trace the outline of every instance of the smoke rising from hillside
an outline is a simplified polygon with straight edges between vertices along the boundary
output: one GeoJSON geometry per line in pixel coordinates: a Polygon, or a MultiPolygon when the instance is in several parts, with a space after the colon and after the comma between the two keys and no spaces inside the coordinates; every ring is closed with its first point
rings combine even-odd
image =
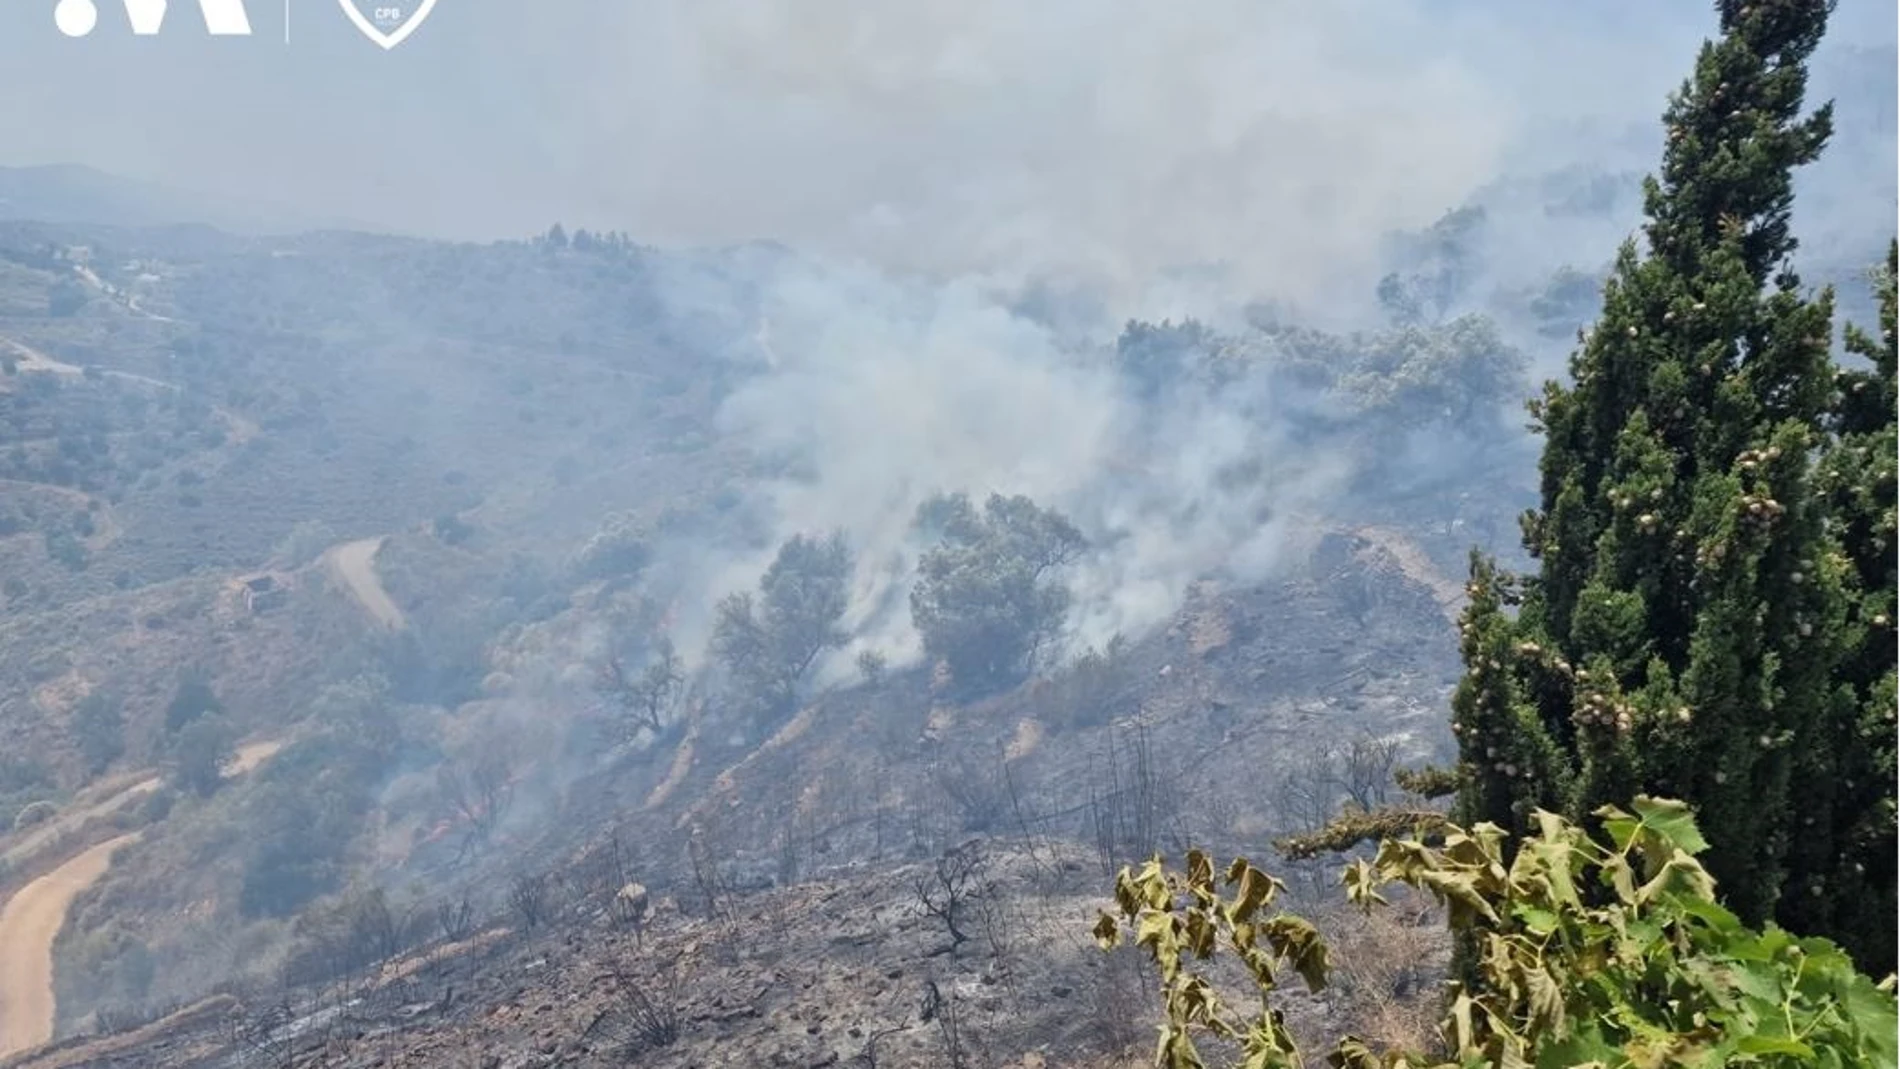
{"type": "MultiPolygon", "coordinates": [[[[1350,466],[1342,458],[1302,456],[1276,439],[1270,399],[1178,399],[1139,418],[1110,375],[1078,354],[1076,341],[1104,342],[1124,317],[1197,316],[1227,325],[1245,302],[1267,299],[1305,319],[1364,327],[1390,231],[1418,228],[1491,186],[1494,209],[1468,303],[1566,262],[1600,265],[1637,220],[1627,194],[1579,214],[1553,215],[1538,177],[1572,164],[1616,174],[1654,166],[1662,101],[1715,21],[1708,5],[1372,2],[1052,0],[1046,3],[842,0],[580,0],[555,6],[469,0],[444,7],[397,53],[371,48],[334,12],[301,9],[292,45],[277,44],[277,13],[254,10],[255,40],[205,40],[182,11],[162,39],[131,41],[112,20],[87,41],[66,41],[22,6],[0,29],[0,68],[11,72],[0,115],[12,163],[69,160],[426,235],[512,237],[558,220],[680,246],[770,238],[825,260],[756,258],[745,269],[763,292],[756,353],[771,363],[725,406],[722,429],[768,453],[798,453],[808,475],[762,486],[763,525],[777,535],[844,525],[859,545],[870,630],[904,613],[889,576],[905,574],[905,532],[917,499],[940,490],[1023,492],[1068,511],[1095,533],[1127,533],[1082,570],[1084,636],[1152,619],[1187,579],[1225,558],[1256,572],[1283,533],[1264,519],[1320,504],[1350,466]],[[1012,312],[1010,298],[1043,283],[1074,297],[1056,326],[1012,312]],[[1243,459],[1265,459],[1265,475],[1234,490],[1227,470],[1243,459]]],[[[1829,192],[1802,225],[1829,236],[1865,231],[1867,261],[1891,226],[1892,172],[1869,182],[1864,161],[1892,152],[1890,91],[1841,100],[1841,136],[1812,181],[1829,192]]],[[[1817,66],[1817,89],[1866,82],[1869,48],[1891,55],[1892,5],[1848,0],[1817,66]]],[[[683,546],[714,591],[750,584],[764,562],[683,546]]]]}
{"type": "MultiPolygon", "coordinates": [[[[713,595],[689,599],[702,606],[756,581],[779,540],[842,527],[857,551],[859,586],[847,624],[866,647],[906,662],[916,654],[906,597],[918,549],[911,527],[918,504],[938,492],[1023,494],[1070,515],[1097,543],[1075,573],[1075,632],[1080,644],[1101,644],[1118,631],[1142,632],[1175,608],[1190,582],[1218,569],[1245,579],[1263,576],[1289,540],[1288,519],[1338,495],[1345,461],[1282,447],[1260,391],[1237,389],[1222,399],[1188,390],[1159,404],[1137,404],[1096,347],[1011,311],[994,291],[972,280],[948,285],[899,281],[873,270],[802,260],[783,262],[764,276],[754,356],[762,365],[722,406],[720,430],[789,465],[792,474],[752,487],[771,544],[737,559],[712,557],[699,545],[668,547],[656,571],[702,570],[713,595]]],[[[704,637],[704,616],[686,626],[689,649],[704,637]]],[[[835,659],[834,676],[852,661],[856,645],[835,659]]]]}

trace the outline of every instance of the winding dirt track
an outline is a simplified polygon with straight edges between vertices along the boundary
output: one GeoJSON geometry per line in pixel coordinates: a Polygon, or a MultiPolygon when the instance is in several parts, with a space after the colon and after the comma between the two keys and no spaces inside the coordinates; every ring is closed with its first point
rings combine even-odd
{"type": "MultiPolygon", "coordinates": [[[[56,374],[68,377],[84,376],[84,368],[57,360],[14,339],[0,337],[0,348],[10,349],[17,358],[19,370],[56,374]]],[[[233,439],[241,443],[249,440],[259,434],[259,427],[248,419],[220,406],[212,406],[212,410],[227,423],[233,439]]],[[[176,393],[184,392],[177,384],[130,372],[100,369],[103,376],[176,393]]]]}
{"type": "MultiPolygon", "coordinates": [[[[83,804],[70,807],[30,832],[0,854],[0,862],[10,869],[27,863],[60,838],[80,831],[91,821],[108,817],[134,799],[154,792],[162,785],[162,778],[154,774],[106,794],[95,802],[82,795],[80,800],[83,804]]],[[[265,740],[245,744],[238,747],[223,773],[228,779],[247,774],[283,748],[282,740],[265,740]]],[[[0,925],[0,952],[4,952],[7,946],[5,926],[0,925]]]]}
{"type": "Polygon", "coordinates": [[[0,1026],[0,1056],[42,1045],[53,1037],[55,1009],[52,985],[52,948],[73,900],[108,870],[114,852],[139,839],[139,833],[131,833],[86,850],[52,872],[37,879],[12,896],[0,916],[0,1026]]]}
{"type": "MultiPolygon", "coordinates": [[[[142,833],[135,832],[89,848],[18,891],[0,911],[0,1058],[50,1041],[55,1023],[52,948],[73,900],[108,871],[114,852],[140,838],[142,833]]],[[[97,803],[61,815],[15,845],[5,856],[9,860],[29,861],[64,833],[81,831],[88,821],[108,816],[133,798],[156,791],[162,779],[149,777],[112,793],[97,803]]],[[[283,748],[283,740],[263,740],[240,746],[223,771],[227,779],[248,774],[283,748]]]]}
{"type": "Polygon", "coordinates": [[[392,630],[401,630],[405,625],[404,615],[382,585],[374,567],[374,559],[383,544],[383,538],[372,538],[343,544],[330,550],[326,555],[329,568],[363,607],[383,626],[392,630]]]}

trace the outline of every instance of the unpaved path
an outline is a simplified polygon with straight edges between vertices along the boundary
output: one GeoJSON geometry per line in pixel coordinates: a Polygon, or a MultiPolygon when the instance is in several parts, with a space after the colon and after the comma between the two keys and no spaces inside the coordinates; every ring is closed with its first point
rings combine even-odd
{"type": "Polygon", "coordinates": [[[405,625],[404,615],[382,585],[374,567],[374,558],[385,540],[379,537],[346,543],[333,548],[326,553],[326,561],[331,571],[344,585],[352,595],[383,627],[400,631],[405,625]]]}
{"type": "Polygon", "coordinates": [[[139,833],[129,834],[88,849],[52,872],[33,881],[12,897],[0,913],[0,1057],[50,1042],[54,1032],[55,1008],[52,986],[52,947],[74,899],[108,870],[114,852],[140,838],[139,833]]]}
{"type": "Polygon", "coordinates": [[[134,800],[157,790],[162,782],[160,777],[152,776],[106,794],[94,801],[82,796],[74,806],[70,806],[46,822],[34,828],[0,854],[0,859],[9,871],[25,865],[69,834],[76,834],[92,821],[106,818],[134,800]]]}
{"type": "MultiPolygon", "coordinates": [[[[0,861],[9,870],[31,862],[43,851],[66,835],[77,833],[93,821],[103,819],[118,811],[131,801],[154,792],[162,785],[162,777],[153,774],[123,787],[104,787],[81,795],[75,802],[53,818],[33,829],[0,854],[0,861]]],[[[261,740],[239,746],[224,771],[225,778],[234,778],[252,771],[284,747],[283,740],[261,740]]]]}
{"type": "Polygon", "coordinates": [[[73,266],[75,273],[102,295],[118,303],[129,312],[137,316],[158,322],[177,322],[170,317],[155,314],[140,307],[137,296],[128,290],[123,290],[105,281],[90,267],[82,264],[73,266]]]}
{"type": "MultiPolygon", "coordinates": [[[[119,848],[138,840],[143,833],[133,832],[85,850],[15,893],[0,911],[0,1058],[51,1040],[55,1021],[52,947],[74,898],[107,872],[113,855],[119,848]]],[[[113,792],[94,804],[62,814],[8,850],[6,860],[29,860],[56,841],[61,834],[80,831],[88,822],[115,812],[129,800],[157,790],[163,780],[153,775],[113,792]]],[[[284,740],[260,740],[239,746],[224,770],[225,778],[236,778],[254,770],[284,747],[284,740]]]]}
{"type": "Polygon", "coordinates": [[[223,771],[225,778],[233,778],[248,774],[284,748],[284,740],[261,740],[239,746],[223,771]]]}
{"type": "MultiPolygon", "coordinates": [[[[18,368],[23,371],[35,371],[68,376],[83,376],[85,368],[60,361],[11,338],[0,337],[0,348],[11,350],[18,358],[18,368]]],[[[254,438],[260,430],[256,424],[230,410],[214,405],[212,411],[227,423],[233,440],[242,443],[254,438]]],[[[100,368],[102,376],[177,393],[184,392],[177,384],[134,373],[100,368]]]]}

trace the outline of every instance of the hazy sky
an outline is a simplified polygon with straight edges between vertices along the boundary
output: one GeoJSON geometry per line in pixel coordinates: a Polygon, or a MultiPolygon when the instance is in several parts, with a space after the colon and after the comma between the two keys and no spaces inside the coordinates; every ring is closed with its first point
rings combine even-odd
{"type": "MultiPolygon", "coordinates": [[[[361,37],[332,0],[293,0],[288,44],[281,0],[248,0],[254,37],[209,39],[191,0],[174,0],[165,34],[135,40],[114,0],[91,37],[68,40],[53,25],[54,0],[0,0],[0,165],[68,162],[413,233],[476,238],[526,235],[552,224],[620,229],[659,245],[770,239],[864,264],[760,266],[760,343],[774,365],[727,401],[720,430],[771,451],[797,447],[821,477],[756,488],[776,536],[843,524],[868,563],[855,612],[861,641],[902,639],[901,558],[916,501],[939,488],[1028,493],[1120,538],[1078,570],[1078,633],[1088,641],[1164,619],[1189,581],[1219,565],[1260,573],[1286,548],[1286,517],[1326,508],[1349,474],[1282,441],[1272,407],[1191,396],[1157,412],[1132,411],[1100,367],[1081,367],[1044,328],[1012,314],[994,295],[1025,275],[1107,284],[1109,315],[1205,314],[1209,272],[1156,285],[1168,266],[1225,264],[1224,299],[1265,295],[1303,305],[1371,297],[1367,272],[1389,230],[1425,225],[1487,184],[1575,164],[1613,171],[1652,169],[1660,146],[1659,114],[1716,21],[1709,3],[1676,0],[443,0],[413,38],[387,53],[361,37]],[[1266,458],[1258,480],[1229,489],[1236,462],[1266,458]],[[922,268],[955,281],[918,283],[889,267],[922,268]]],[[[1893,0],[1844,0],[1816,75],[1823,93],[1850,84],[1828,163],[1808,175],[1797,221],[1821,249],[1857,267],[1876,258],[1895,225],[1893,0]]],[[[1554,221],[1534,196],[1520,197],[1486,266],[1498,285],[1535,286],[1555,263],[1604,264],[1634,218],[1554,221]]],[[[661,568],[703,581],[687,612],[755,579],[776,537],[754,558],[704,550],[661,568]]]]}
{"type": "MultiPolygon", "coordinates": [[[[175,0],[163,35],[134,39],[118,0],[102,0],[98,30],[73,40],[54,29],[52,0],[9,0],[0,11],[0,164],[70,162],[419,233],[479,237],[522,234],[554,222],[620,229],[660,244],[768,237],[892,264],[954,270],[1076,269],[1126,278],[1179,262],[1225,261],[1262,286],[1298,286],[1363,259],[1382,230],[1427,222],[1501,169],[1585,161],[1649,167],[1657,114],[1715,20],[1710,4],[1685,0],[1300,0],[553,0],[442,0],[416,36],[388,54],[360,37],[332,0],[290,0],[291,39],[285,44],[285,0],[247,0],[254,37],[207,38],[193,0],[175,0]]],[[[1828,48],[1893,47],[1896,17],[1892,0],[1844,0],[1828,48]]],[[[1867,203],[1893,209],[1892,130],[1882,146],[1841,146],[1864,177],[1867,203]]]]}

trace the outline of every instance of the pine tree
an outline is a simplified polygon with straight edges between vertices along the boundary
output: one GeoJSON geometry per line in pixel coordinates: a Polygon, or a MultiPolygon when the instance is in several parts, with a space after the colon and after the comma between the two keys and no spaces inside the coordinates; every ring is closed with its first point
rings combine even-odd
{"type": "Polygon", "coordinates": [[[1645,182],[1646,252],[1626,243],[1605,288],[1600,319],[1570,363],[1573,385],[1548,384],[1531,411],[1547,440],[1541,466],[1541,506],[1523,517],[1524,540],[1540,571],[1517,578],[1475,559],[1462,643],[1468,671],[1453,702],[1461,753],[1460,820],[1490,820],[1522,833],[1534,806],[1585,820],[1596,807],[1647,792],[1691,800],[1713,847],[1707,860],[1729,905],[1753,924],[1775,915],[1796,837],[1834,849],[1838,798],[1831,783],[1810,778],[1835,744],[1839,711],[1829,680],[1847,648],[1848,561],[1831,549],[1812,459],[1827,441],[1832,293],[1807,298],[1789,265],[1793,168],[1815,160],[1832,130],[1829,106],[1802,116],[1807,60],[1822,36],[1831,5],[1823,0],[1721,0],[1719,39],[1704,45],[1692,75],[1665,112],[1667,144],[1660,174],[1645,182]]]}

